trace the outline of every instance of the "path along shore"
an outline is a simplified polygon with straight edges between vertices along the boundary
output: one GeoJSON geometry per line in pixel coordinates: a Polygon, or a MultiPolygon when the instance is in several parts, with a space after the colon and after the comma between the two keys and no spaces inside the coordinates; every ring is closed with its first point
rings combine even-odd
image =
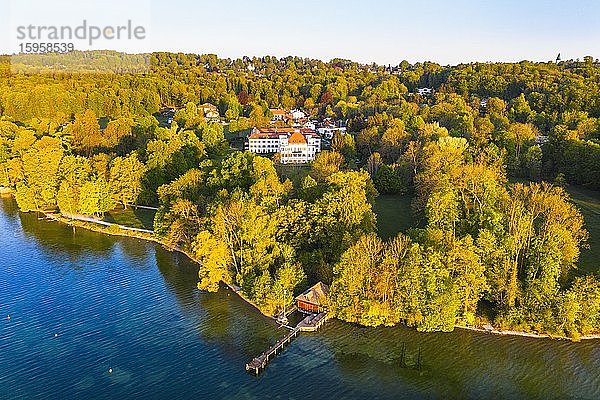
{"type": "MultiPolygon", "coordinates": [[[[54,213],[44,213],[47,219],[63,223],[72,226],[79,227],[93,231],[108,234],[114,236],[131,237],[154,242],[171,251],[176,251],[186,256],[192,261],[200,266],[202,263],[185,250],[180,248],[171,248],[165,244],[150,231],[140,230],[109,223],[91,218],[79,218],[75,219],[66,217],[62,215],[54,213]]],[[[567,337],[510,330],[501,330],[489,325],[481,327],[455,325],[455,328],[489,334],[508,336],[515,336],[544,339],[555,339],[572,341],[573,339],[567,337]]],[[[232,284],[225,283],[229,289],[235,293],[242,299],[267,317],[273,320],[273,317],[262,313],[258,306],[245,296],[239,287],[232,284]]],[[[600,334],[592,334],[579,337],[578,340],[600,340],[600,334]]],[[[13,195],[10,190],[0,190],[0,195],[13,195]]]]}

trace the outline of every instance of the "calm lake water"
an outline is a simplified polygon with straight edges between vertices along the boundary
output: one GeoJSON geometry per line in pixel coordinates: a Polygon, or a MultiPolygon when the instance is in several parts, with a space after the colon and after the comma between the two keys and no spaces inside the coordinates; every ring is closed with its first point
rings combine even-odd
{"type": "Polygon", "coordinates": [[[42,220],[31,214],[20,214],[11,198],[0,199],[0,399],[109,399],[139,398],[154,399],[244,398],[317,399],[499,399],[600,399],[600,340],[576,344],[564,341],[496,336],[462,331],[446,334],[422,334],[404,327],[372,329],[329,321],[320,333],[301,335],[258,378],[244,372],[244,364],[284,333],[225,289],[216,294],[201,293],[196,288],[196,267],[183,257],[166,251],[157,245],[137,240],[111,237],[42,220]],[[402,368],[400,360],[405,347],[408,367],[402,368]],[[415,368],[420,347],[422,354],[422,370],[415,368]]]}

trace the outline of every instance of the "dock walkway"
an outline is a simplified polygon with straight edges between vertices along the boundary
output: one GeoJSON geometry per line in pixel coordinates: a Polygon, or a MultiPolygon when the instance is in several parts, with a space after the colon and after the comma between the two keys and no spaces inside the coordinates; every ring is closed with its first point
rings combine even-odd
{"type": "Polygon", "coordinates": [[[246,364],[246,371],[253,372],[257,375],[267,367],[269,361],[284,350],[285,346],[291,342],[300,332],[315,332],[323,325],[326,320],[327,315],[326,311],[321,313],[308,315],[294,328],[267,350],[246,364]]]}
{"type": "Polygon", "coordinates": [[[327,313],[323,312],[317,314],[313,314],[309,315],[305,318],[295,327],[299,329],[303,332],[313,332],[318,330],[324,323],[326,321],[327,313]]]}

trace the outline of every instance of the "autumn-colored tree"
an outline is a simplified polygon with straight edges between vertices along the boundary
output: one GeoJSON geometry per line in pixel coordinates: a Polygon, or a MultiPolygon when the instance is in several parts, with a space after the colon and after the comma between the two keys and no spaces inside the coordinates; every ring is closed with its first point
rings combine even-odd
{"type": "Polygon", "coordinates": [[[60,139],[44,136],[33,144],[22,156],[23,180],[17,184],[17,201],[21,210],[26,211],[50,209],[56,207],[56,196],[59,185],[59,179],[58,174],[60,165],[64,152],[60,139]]]}
{"type": "Polygon", "coordinates": [[[73,144],[75,147],[82,151],[82,153],[89,156],[95,148],[103,145],[103,139],[100,132],[100,127],[97,116],[92,110],[88,109],[82,114],[78,114],[75,116],[75,120],[72,126],[73,144]]]}
{"type": "Polygon", "coordinates": [[[198,284],[199,289],[214,292],[218,290],[220,282],[230,283],[233,278],[230,268],[231,264],[231,255],[227,247],[225,242],[217,240],[209,231],[201,231],[197,236],[193,244],[194,254],[201,263],[199,271],[200,282],[198,284]]]}
{"type": "Polygon", "coordinates": [[[102,217],[107,212],[114,208],[114,202],[111,195],[109,184],[103,178],[95,178],[84,183],[80,189],[79,202],[79,209],[82,214],[88,215],[92,215],[96,217],[102,217]]]}
{"type": "Polygon", "coordinates": [[[136,153],[132,153],[125,158],[119,157],[112,160],[110,170],[110,178],[109,183],[112,194],[116,202],[120,202],[126,209],[128,204],[132,204],[137,203],[138,198],[142,191],[142,180],[146,172],[146,167],[138,158],[136,153]]]}
{"type": "Polygon", "coordinates": [[[380,153],[385,161],[389,164],[397,161],[409,139],[409,135],[406,131],[404,122],[400,119],[395,119],[390,122],[381,139],[381,144],[380,153]]]}
{"type": "Polygon", "coordinates": [[[68,155],[62,158],[59,172],[61,181],[57,196],[57,204],[61,212],[66,215],[75,215],[80,213],[80,193],[83,186],[92,176],[93,173],[91,164],[86,157],[68,155]]]}
{"type": "Polygon", "coordinates": [[[324,181],[328,177],[337,172],[339,172],[344,162],[344,158],[342,154],[334,151],[324,151],[317,154],[315,160],[312,164],[312,173],[313,177],[319,181],[324,181]]]}

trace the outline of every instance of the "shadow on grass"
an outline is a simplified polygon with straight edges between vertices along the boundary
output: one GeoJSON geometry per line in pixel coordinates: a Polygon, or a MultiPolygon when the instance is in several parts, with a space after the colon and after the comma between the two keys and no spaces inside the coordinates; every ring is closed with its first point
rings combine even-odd
{"type": "Polygon", "coordinates": [[[578,266],[578,270],[579,274],[595,273],[600,274],[600,192],[574,186],[570,186],[567,190],[571,196],[573,201],[580,210],[584,217],[585,221],[585,227],[589,234],[588,244],[589,248],[582,249],[578,266]]]}
{"type": "Polygon", "coordinates": [[[153,210],[129,208],[125,209],[120,208],[111,211],[106,214],[104,220],[107,222],[140,229],[153,230],[154,218],[156,212],[153,210]]]}

